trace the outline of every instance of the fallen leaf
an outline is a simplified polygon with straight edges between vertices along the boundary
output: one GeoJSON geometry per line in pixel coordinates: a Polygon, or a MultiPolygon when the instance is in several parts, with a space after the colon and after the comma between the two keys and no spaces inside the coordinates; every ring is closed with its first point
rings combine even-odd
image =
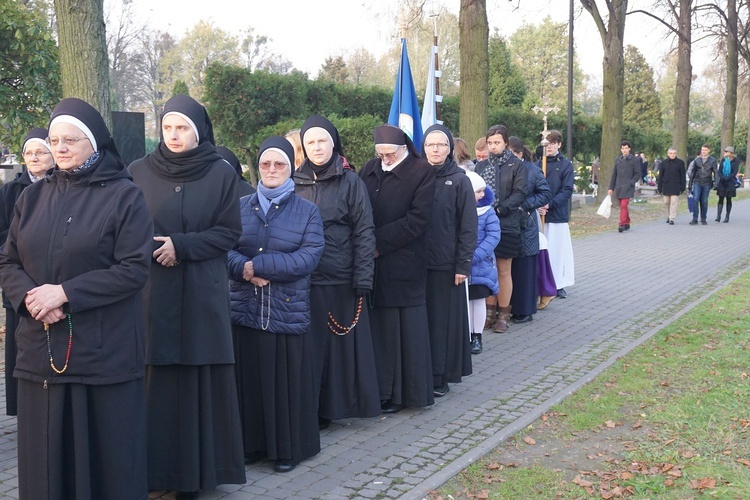
{"type": "Polygon", "coordinates": [[[678,469],[675,469],[668,471],[667,474],[673,477],[678,478],[682,477],[682,472],[678,469]]]}
{"type": "Polygon", "coordinates": [[[630,480],[634,478],[634,476],[632,473],[625,471],[620,474],[621,479],[626,480],[630,480]]]}
{"type": "Polygon", "coordinates": [[[668,440],[663,443],[664,445],[668,445],[674,442],[675,440],[676,439],[672,439],[668,440]]]}
{"type": "Polygon", "coordinates": [[[661,384],[661,386],[665,387],[669,387],[669,382],[667,381],[662,381],[661,384]]]}
{"type": "Polygon", "coordinates": [[[682,457],[687,459],[695,457],[697,455],[692,451],[685,451],[681,453],[681,455],[682,457]]]}
{"type": "Polygon", "coordinates": [[[672,469],[675,466],[672,464],[665,464],[662,468],[662,472],[666,472],[672,469]]]}
{"type": "Polygon", "coordinates": [[[497,463],[493,463],[485,466],[487,469],[492,470],[502,470],[503,468],[503,466],[497,463]]]}
{"type": "Polygon", "coordinates": [[[701,478],[703,479],[691,480],[690,482],[690,486],[692,489],[696,489],[700,490],[705,489],[711,489],[715,487],[715,480],[712,478],[701,478]]]}
{"type": "Polygon", "coordinates": [[[742,419],[740,419],[739,422],[742,427],[746,428],[750,426],[750,420],[742,419]]]}
{"type": "Polygon", "coordinates": [[[632,429],[637,429],[641,427],[642,425],[642,424],[641,420],[637,420],[632,427],[632,429]]]}
{"type": "Polygon", "coordinates": [[[548,420],[549,416],[547,414],[543,414],[541,417],[541,419],[544,423],[545,422],[548,420]]]}
{"type": "Polygon", "coordinates": [[[667,479],[664,481],[664,485],[667,487],[671,487],[674,486],[675,483],[674,482],[672,479],[667,479]]]}
{"type": "Polygon", "coordinates": [[[730,450],[726,450],[721,453],[725,456],[728,456],[732,454],[732,451],[730,450]]]}
{"type": "Polygon", "coordinates": [[[594,484],[588,480],[582,479],[580,475],[578,475],[573,479],[572,483],[576,484],[585,488],[590,487],[594,484]]]}
{"type": "Polygon", "coordinates": [[[749,460],[740,458],[741,459],[737,459],[737,462],[743,465],[750,467],[750,462],[749,460]]]}
{"type": "Polygon", "coordinates": [[[615,422],[609,420],[605,422],[606,427],[609,428],[615,428],[616,426],[615,422]]]}
{"type": "Polygon", "coordinates": [[[529,436],[525,436],[523,439],[524,442],[530,445],[535,445],[536,443],[536,442],[533,438],[529,436]]]}

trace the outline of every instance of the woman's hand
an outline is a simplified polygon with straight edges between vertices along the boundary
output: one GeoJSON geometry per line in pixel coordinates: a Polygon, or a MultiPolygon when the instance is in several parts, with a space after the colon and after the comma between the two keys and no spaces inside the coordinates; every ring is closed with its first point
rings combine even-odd
{"type": "Polygon", "coordinates": [[[263,287],[269,284],[271,282],[270,281],[263,278],[258,277],[254,277],[249,281],[253,284],[258,287],[263,287]]]}
{"type": "Polygon", "coordinates": [[[62,307],[52,310],[39,320],[40,321],[46,324],[53,324],[58,322],[66,317],[66,315],[63,311],[62,307]]]}
{"type": "Polygon", "coordinates": [[[612,189],[608,189],[608,195],[611,196],[613,195],[613,191],[612,189]]]}
{"type": "Polygon", "coordinates": [[[254,276],[254,269],[253,262],[251,261],[247,261],[243,267],[243,271],[242,276],[245,281],[251,281],[251,280],[254,276]]]}
{"type": "Polygon", "coordinates": [[[179,263],[176,257],[176,252],[171,237],[159,236],[153,237],[154,241],[163,242],[163,245],[153,252],[152,257],[160,264],[165,267],[174,267],[179,263]]]}
{"type": "Polygon", "coordinates": [[[538,208],[538,212],[540,216],[545,216],[547,213],[549,209],[549,204],[547,204],[543,206],[538,208]]]}
{"type": "Polygon", "coordinates": [[[62,306],[69,301],[61,285],[45,284],[28,291],[24,301],[29,314],[35,319],[39,321],[43,321],[51,314],[50,319],[62,314],[62,306]],[[59,314],[52,312],[59,309],[59,314]]]}
{"type": "Polygon", "coordinates": [[[459,274],[455,274],[454,281],[455,286],[458,286],[466,281],[467,277],[466,275],[459,274]]]}

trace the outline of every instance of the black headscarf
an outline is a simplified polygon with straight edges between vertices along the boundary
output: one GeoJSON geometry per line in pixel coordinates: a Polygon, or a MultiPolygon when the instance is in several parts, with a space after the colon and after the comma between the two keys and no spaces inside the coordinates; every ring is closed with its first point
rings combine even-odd
{"type": "Polygon", "coordinates": [[[302,148],[305,155],[305,160],[300,166],[300,170],[304,171],[308,169],[312,169],[318,178],[326,174],[330,166],[337,162],[339,158],[344,156],[343,149],[338,131],[334,125],[325,117],[318,115],[311,115],[304,123],[300,129],[300,139],[302,143],[302,148]],[[310,128],[320,127],[327,131],[331,137],[333,142],[333,153],[330,159],[323,165],[317,165],[310,161],[305,148],[305,134],[310,128]]]}
{"type": "Polygon", "coordinates": [[[22,148],[22,153],[25,149],[27,144],[30,140],[39,140],[33,142],[39,142],[43,143],[47,150],[51,152],[50,146],[47,144],[46,139],[48,136],[48,130],[44,128],[32,128],[25,137],[22,148]]]}
{"type": "Polygon", "coordinates": [[[272,136],[262,141],[258,154],[258,165],[264,152],[268,149],[274,148],[282,151],[287,156],[290,163],[290,168],[293,173],[295,161],[295,147],[286,139],[279,136],[272,136]]]}
{"type": "Polygon", "coordinates": [[[157,175],[165,179],[180,182],[190,182],[201,178],[206,174],[213,163],[222,159],[216,150],[211,121],[205,108],[192,98],[186,95],[178,94],[169,99],[165,105],[162,120],[168,113],[177,113],[183,115],[189,119],[195,127],[198,134],[198,146],[190,150],[177,153],[171,151],[164,142],[163,137],[156,149],[146,157],[147,163],[157,175]]]}
{"type": "Polygon", "coordinates": [[[422,145],[422,155],[424,159],[428,159],[425,152],[425,143],[427,135],[435,131],[441,132],[445,134],[448,140],[449,144],[449,152],[445,163],[454,160],[454,140],[451,132],[448,128],[441,124],[433,124],[425,131],[423,135],[422,145]]]}
{"type": "Polygon", "coordinates": [[[391,144],[401,146],[406,145],[409,152],[414,156],[420,158],[420,155],[412,141],[405,132],[404,132],[399,128],[388,124],[384,124],[375,128],[374,133],[374,141],[375,145],[380,144],[391,144]]]}
{"type": "Polygon", "coordinates": [[[229,148],[222,146],[217,146],[216,149],[217,153],[232,166],[240,177],[242,177],[242,169],[241,164],[239,160],[236,156],[229,148]]]}

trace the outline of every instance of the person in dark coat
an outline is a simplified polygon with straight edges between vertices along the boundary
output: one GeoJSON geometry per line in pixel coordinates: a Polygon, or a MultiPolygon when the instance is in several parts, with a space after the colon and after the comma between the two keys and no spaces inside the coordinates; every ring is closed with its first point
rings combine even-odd
{"type": "Polygon", "coordinates": [[[253,194],[257,191],[250,183],[246,181],[243,175],[241,163],[237,157],[228,147],[218,146],[216,149],[217,153],[231,165],[239,176],[238,190],[239,198],[253,194]]]}
{"type": "Polygon", "coordinates": [[[493,332],[506,333],[511,313],[510,300],[512,295],[513,285],[511,271],[512,259],[521,256],[522,244],[522,236],[528,216],[521,206],[526,199],[527,171],[523,166],[522,161],[512,154],[508,146],[509,136],[507,128],[502,125],[493,125],[485,134],[490,155],[488,159],[480,162],[475,170],[494,191],[496,197],[493,206],[500,220],[502,235],[500,242],[495,251],[497,259],[499,290],[497,297],[487,297],[487,311],[488,323],[494,322],[493,332]],[[495,323],[496,307],[497,307],[497,319],[495,323]]]}
{"type": "Polygon", "coordinates": [[[510,303],[512,312],[511,321],[517,324],[531,322],[537,310],[537,256],[540,251],[539,241],[540,219],[537,210],[542,207],[549,206],[553,197],[552,192],[542,171],[538,166],[531,163],[531,153],[519,137],[511,136],[509,140],[509,147],[515,156],[522,160],[527,172],[527,196],[522,206],[527,215],[527,223],[522,238],[522,246],[521,255],[513,260],[511,267],[511,273],[513,284],[513,290],[510,303]]]}
{"type": "Polygon", "coordinates": [[[18,380],[18,478],[20,499],[147,499],[146,418],[144,384],[144,318],[142,290],[149,274],[152,222],[141,191],[133,184],[101,115],[85,101],[69,97],[56,105],[51,116],[48,140],[57,165],[41,182],[35,182],[23,191],[17,202],[5,245],[0,249],[0,284],[20,318],[16,333],[18,353],[14,374],[18,380]]]}
{"type": "Polygon", "coordinates": [[[475,199],[478,219],[477,246],[473,253],[469,290],[469,312],[471,339],[471,354],[480,354],[483,350],[482,336],[486,319],[486,298],[499,292],[496,261],[494,250],[501,238],[501,232],[499,220],[491,205],[494,200],[494,194],[492,190],[480,176],[471,170],[466,174],[471,181],[475,199]]]}
{"type": "MultiPolygon", "coordinates": [[[[27,134],[22,147],[22,154],[26,167],[25,171],[18,173],[14,179],[0,187],[0,246],[4,243],[7,238],[8,231],[13,218],[14,206],[22,191],[33,183],[43,178],[47,171],[54,167],[54,160],[50,147],[45,140],[48,135],[47,129],[41,128],[34,128],[27,134]]],[[[6,414],[12,416],[17,415],[17,392],[18,382],[13,376],[17,352],[15,340],[15,333],[18,322],[17,317],[12,305],[3,291],[2,296],[5,318],[6,331],[5,340],[5,392],[6,414]]]]}
{"type": "Polygon", "coordinates": [[[241,484],[245,482],[241,429],[234,366],[226,258],[241,234],[237,174],[215,150],[212,124],[204,107],[188,96],[176,95],[166,102],[162,119],[162,140],[151,154],[132,163],[129,168],[137,185],[141,187],[154,222],[153,264],[145,292],[147,321],[146,352],[147,372],[149,489],[154,490],[176,490],[180,498],[193,498],[202,490],[226,483],[241,484]]]}
{"type": "Polygon", "coordinates": [[[717,167],[715,184],[717,192],[718,198],[716,222],[720,222],[725,199],[726,197],[726,214],[723,223],[728,223],[730,214],[732,209],[732,199],[736,194],[736,185],[735,183],[739,169],[740,160],[735,155],[733,146],[726,146],[724,153],[724,158],[717,167]]]}
{"type": "Polygon", "coordinates": [[[677,208],[679,197],[685,190],[686,182],[686,172],[684,160],[677,158],[676,148],[669,148],[668,153],[668,158],[660,163],[660,168],[658,172],[657,187],[657,192],[662,193],[667,210],[667,223],[673,226],[677,213],[677,208]]]}
{"type": "MultiPolygon", "coordinates": [[[[547,183],[551,191],[552,197],[548,204],[542,206],[538,210],[544,224],[542,229],[548,242],[548,250],[550,262],[557,288],[556,298],[564,299],[568,296],[565,287],[575,285],[575,272],[574,257],[569,225],[570,215],[570,201],[572,197],[574,184],[574,171],[572,162],[559,152],[562,145],[562,135],[560,131],[552,130],[546,135],[547,143],[545,150],[546,164],[543,170],[547,183]]],[[[541,168],[543,159],[538,159],[536,165],[541,168]]]]}
{"type": "Polygon", "coordinates": [[[276,472],[290,472],[299,462],[317,454],[321,450],[317,416],[318,399],[314,390],[314,342],[310,342],[310,276],[320,260],[324,247],[323,226],[318,208],[312,203],[294,194],[294,183],[290,178],[294,165],[294,147],[285,138],[276,136],[264,140],[260,148],[258,161],[261,177],[258,193],[241,199],[242,235],[234,250],[229,252],[228,259],[238,387],[240,396],[245,457],[249,463],[266,457],[275,461],[276,472]]]}
{"type": "Polygon", "coordinates": [[[311,339],[315,344],[314,367],[315,396],[319,396],[319,416],[321,428],[326,428],[332,420],[357,417],[374,417],[381,413],[371,331],[365,297],[372,290],[375,253],[375,238],[370,201],[364,183],[351,169],[345,168],[345,159],[338,131],[332,123],[322,116],[314,115],[305,120],[300,132],[305,159],[293,176],[296,194],[316,204],[320,211],[325,230],[325,251],[317,268],[312,276],[311,293],[311,339]]]}
{"type": "Polygon", "coordinates": [[[434,404],[430,343],[426,306],[427,248],[428,229],[432,220],[435,186],[435,169],[422,159],[410,139],[401,129],[388,125],[375,128],[375,147],[378,158],[368,161],[359,173],[367,188],[373,212],[376,242],[376,257],[374,287],[371,297],[370,322],[372,330],[381,405],[383,413],[396,413],[405,406],[422,407],[434,404]]]}
{"type": "Polygon", "coordinates": [[[615,161],[611,177],[608,191],[608,195],[613,196],[619,200],[620,213],[619,220],[618,231],[622,232],[630,229],[629,202],[635,193],[635,186],[640,177],[641,167],[641,160],[637,157],[630,154],[631,146],[629,141],[625,140],[621,142],[621,155],[615,161]]]}
{"type": "Polygon", "coordinates": [[[428,234],[427,308],[432,362],[434,395],[442,398],[449,390],[449,382],[458,383],[472,372],[468,318],[468,287],[467,279],[471,274],[471,263],[477,240],[477,222],[476,202],[470,180],[453,159],[454,147],[453,137],[448,127],[435,123],[424,132],[422,147],[422,155],[434,169],[436,174],[432,222],[428,234]]]}
{"type": "Polygon", "coordinates": [[[701,154],[693,162],[693,167],[688,176],[688,191],[692,194],[694,199],[693,208],[693,218],[689,225],[697,225],[699,215],[701,225],[707,225],[708,198],[711,190],[716,186],[718,164],[716,159],[710,155],[711,151],[710,146],[704,144],[701,148],[701,154]]]}

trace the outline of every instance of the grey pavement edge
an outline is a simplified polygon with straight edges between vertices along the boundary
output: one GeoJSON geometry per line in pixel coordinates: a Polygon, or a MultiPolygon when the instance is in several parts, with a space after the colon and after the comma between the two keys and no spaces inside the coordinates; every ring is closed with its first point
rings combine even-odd
{"type": "MultiPolygon", "coordinates": [[[[508,438],[528,425],[555,404],[595,377],[613,362],[703,301],[710,300],[713,293],[750,266],[750,199],[735,203],[729,224],[710,222],[708,226],[689,226],[690,214],[679,214],[674,226],[666,225],[663,220],[639,225],[637,207],[632,212],[632,230],[618,234],[615,211],[610,232],[574,241],[577,285],[567,288],[569,298],[554,300],[546,310],[537,313],[532,323],[510,326],[508,334],[484,334],[485,352],[473,357],[474,374],[451,386],[451,392],[429,408],[405,410],[397,414],[368,419],[335,420],[321,435],[322,452],[287,474],[274,473],[271,461],[247,466],[246,485],[226,485],[201,493],[200,499],[301,498],[341,499],[350,498],[397,498],[420,499],[508,438]]],[[[3,498],[18,498],[14,417],[1,416],[0,421],[0,493],[3,498]]],[[[170,492],[153,492],[149,498],[173,498],[170,492]]],[[[709,199],[713,212],[717,200],[714,194],[709,199]]]]}

